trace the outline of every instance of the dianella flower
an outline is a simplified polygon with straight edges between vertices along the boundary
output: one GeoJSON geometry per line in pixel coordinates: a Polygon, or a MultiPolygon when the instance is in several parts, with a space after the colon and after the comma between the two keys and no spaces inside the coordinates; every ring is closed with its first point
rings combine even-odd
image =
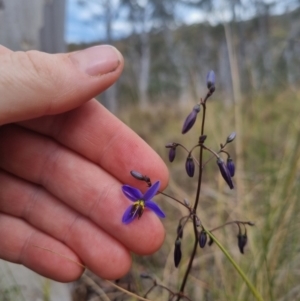
{"type": "Polygon", "coordinates": [[[165,216],[164,212],[161,209],[156,203],[151,200],[156,194],[158,190],[160,185],[160,181],[157,181],[143,194],[140,190],[131,186],[127,185],[122,185],[122,190],[124,194],[129,200],[133,202],[133,205],[129,206],[126,210],[123,216],[122,221],[124,224],[128,224],[136,218],[140,219],[146,207],[151,210],[159,217],[164,218],[165,216]]]}

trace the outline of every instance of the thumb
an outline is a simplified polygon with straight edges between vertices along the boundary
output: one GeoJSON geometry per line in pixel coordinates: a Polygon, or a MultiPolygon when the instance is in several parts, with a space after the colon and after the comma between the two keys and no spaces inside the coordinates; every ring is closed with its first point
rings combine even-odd
{"type": "Polygon", "coordinates": [[[76,107],[89,100],[113,84],[119,77],[123,68],[123,59],[121,54],[114,47],[106,45],[92,47],[78,52],[66,54],[49,54],[36,51],[20,52],[13,52],[3,47],[0,48],[0,124],[13,122],[30,119],[46,115],[58,114],[76,107]]]}

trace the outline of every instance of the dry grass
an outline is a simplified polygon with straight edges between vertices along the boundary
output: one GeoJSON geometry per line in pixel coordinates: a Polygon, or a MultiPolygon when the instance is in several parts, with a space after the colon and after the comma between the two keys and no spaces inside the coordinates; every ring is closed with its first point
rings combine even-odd
{"type": "MultiPolygon", "coordinates": [[[[202,195],[198,213],[203,223],[210,228],[235,219],[255,221],[256,227],[248,229],[249,241],[245,255],[240,254],[237,247],[237,228],[233,225],[217,232],[217,236],[240,265],[266,300],[300,300],[300,288],[298,282],[300,251],[300,238],[298,234],[300,215],[299,189],[300,129],[298,118],[300,109],[299,102],[299,94],[292,91],[288,91],[276,97],[270,98],[259,96],[242,104],[242,137],[240,137],[244,151],[242,156],[244,169],[241,171],[239,180],[244,186],[243,198],[237,198],[236,194],[228,190],[219,175],[214,161],[206,167],[202,195]]],[[[188,295],[194,300],[253,300],[251,293],[217,247],[213,246],[198,251],[187,289],[188,295]]],[[[183,137],[180,133],[182,122],[194,104],[187,104],[187,110],[183,112],[163,105],[154,107],[146,112],[141,112],[133,108],[120,114],[121,118],[143,138],[167,161],[167,151],[163,146],[168,142],[178,141],[190,148],[198,139],[199,124],[183,137]]],[[[160,202],[169,215],[165,222],[168,234],[163,249],[151,258],[136,258],[136,264],[134,269],[138,270],[142,267],[153,273],[168,286],[176,290],[179,285],[189,258],[193,241],[192,226],[185,229],[183,243],[183,258],[178,270],[173,267],[173,247],[178,219],[185,214],[184,210],[165,198],[161,198],[160,202]]],[[[205,132],[208,136],[206,144],[217,150],[220,143],[234,130],[239,134],[239,129],[234,129],[234,111],[224,107],[220,101],[215,100],[209,102],[206,128],[205,132]]],[[[172,164],[168,164],[172,178],[167,192],[182,199],[187,198],[193,202],[196,185],[196,179],[191,180],[186,176],[184,168],[185,156],[184,152],[180,152],[172,164]]],[[[148,297],[154,300],[164,300],[154,293],[148,297]]],[[[234,145],[229,145],[228,150],[234,155],[234,145]]]]}

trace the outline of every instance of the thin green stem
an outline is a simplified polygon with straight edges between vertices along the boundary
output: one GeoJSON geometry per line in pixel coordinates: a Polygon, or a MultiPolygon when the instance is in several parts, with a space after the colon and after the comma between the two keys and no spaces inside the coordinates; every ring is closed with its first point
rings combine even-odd
{"type": "Polygon", "coordinates": [[[228,252],[223,246],[216,238],[214,235],[203,227],[206,232],[209,236],[220,249],[239,274],[250,290],[256,299],[256,300],[260,301],[264,301],[263,297],[260,294],[256,289],[252,283],[250,281],[246,275],[240,267],[234,260],[228,252]]]}

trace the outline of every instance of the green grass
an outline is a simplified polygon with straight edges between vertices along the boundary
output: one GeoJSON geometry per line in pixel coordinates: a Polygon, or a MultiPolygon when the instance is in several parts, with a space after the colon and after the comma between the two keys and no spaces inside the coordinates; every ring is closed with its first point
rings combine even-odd
{"type": "MultiPolygon", "coordinates": [[[[266,97],[261,95],[243,102],[241,110],[242,123],[239,129],[234,128],[234,109],[223,106],[220,100],[209,101],[206,129],[207,145],[216,149],[234,129],[238,133],[243,151],[239,162],[244,169],[238,171],[235,182],[243,187],[243,195],[238,200],[236,193],[228,190],[220,176],[214,160],[206,167],[200,205],[199,216],[207,228],[212,228],[228,221],[237,219],[254,221],[256,226],[248,229],[249,240],[245,256],[239,253],[237,245],[237,227],[233,225],[214,233],[241,267],[254,285],[265,299],[269,301],[300,300],[299,272],[300,264],[300,238],[299,234],[300,212],[300,175],[299,171],[300,147],[300,125],[298,118],[300,111],[299,93],[288,91],[279,95],[266,97]]],[[[198,251],[186,292],[192,300],[234,300],[249,301],[255,299],[245,284],[216,245],[198,251]]],[[[180,133],[183,120],[194,104],[186,105],[186,110],[178,109],[162,105],[151,108],[146,112],[139,112],[134,108],[121,113],[121,118],[155,149],[167,163],[167,151],[163,146],[168,142],[181,142],[190,148],[196,142],[200,126],[199,119],[195,128],[183,137],[180,133]]],[[[165,284],[174,290],[178,289],[191,252],[193,241],[193,231],[190,224],[185,230],[182,247],[183,258],[178,270],[173,267],[173,248],[178,219],[184,214],[185,210],[161,196],[160,201],[168,216],[165,222],[167,236],[163,248],[151,258],[136,258],[135,270],[142,266],[155,274],[165,284]]],[[[186,175],[184,169],[185,155],[183,151],[178,153],[174,163],[168,164],[172,178],[166,191],[182,199],[186,197],[193,202],[197,179],[190,180],[186,175]]],[[[234,142],[227,148],[235,159],[234,142]]],[[[154,292],[149,298],[155,300],[158,295],[154,292]]]]}

